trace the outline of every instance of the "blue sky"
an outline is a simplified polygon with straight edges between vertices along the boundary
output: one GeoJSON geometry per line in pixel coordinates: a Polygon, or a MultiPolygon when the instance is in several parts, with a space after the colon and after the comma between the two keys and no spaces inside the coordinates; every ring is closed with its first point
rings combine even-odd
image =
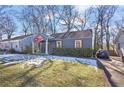
{"type": "MultiPolygon", "coordinates": [[[[124,14],[123,10],[124,12],[124,6],[120,5],[122,6],[119,6],[112,20],[114,21],[118,20],[122,19],[121,18],[124,14]]],[[[14,32],[14,36],[22,35],[23,34],[21,30],[22,30],[21,27],[22,29],[20,22],[18,20],[17,21],[15,17],[15,21],[16,23],[18,28],[16,32],[15,34],[14,32]]],[[[83,13],[85,9],[89,8],[90,6],[89,5],[85,5],[81,6],[82,5],[77,5],[76,8],[79,12],[83,13]]],[[[16,12],[21,12],[21,11],[24,6],[14,6],[13,5],[12,10],[16,10],[16,12]]],[[[13,13],[11,14],[16,15],[16,14],[12,12],[14,11],[9,11],[9,13],[13,13]]]]}
{"type": "Polygon", "coordinates": [[[121,19],[121,18],[124,14],[124,6],[120,5],[122,6],[119,6],[116,12],[114,17],[112,18],[115,20],[121,19]]]}

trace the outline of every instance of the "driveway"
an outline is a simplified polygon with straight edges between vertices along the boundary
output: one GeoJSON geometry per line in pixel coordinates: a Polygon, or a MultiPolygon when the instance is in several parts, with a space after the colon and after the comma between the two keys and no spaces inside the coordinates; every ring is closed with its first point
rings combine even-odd
{"type": "Polygon", "coordinates": [[[122,62],[120,57],[116,57],[112,56],[111,59],[111,61],[99,59],[108,71],[110,75],[110,78],[112,86],[119,87],[124,87],[124,63],[122,62]]]}

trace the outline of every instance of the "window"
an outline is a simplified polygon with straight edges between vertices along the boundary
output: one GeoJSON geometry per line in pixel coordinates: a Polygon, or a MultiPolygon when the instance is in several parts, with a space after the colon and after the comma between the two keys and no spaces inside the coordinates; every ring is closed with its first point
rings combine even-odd
{"type": "Polygon", "coordinates": [[[82,48],[82,40],[75,40],[75,48],[82,48]]]}
{"type": "Polygon", "coordinates": [[[62,48],[62,41],[57,41],[56,44],[57,48],[62,48]]]}

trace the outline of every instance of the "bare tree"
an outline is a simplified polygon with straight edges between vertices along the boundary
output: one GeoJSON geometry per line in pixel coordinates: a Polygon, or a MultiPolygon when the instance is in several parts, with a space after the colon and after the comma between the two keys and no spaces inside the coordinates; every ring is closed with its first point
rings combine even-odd
{"type": "Polygon", "coordinates": [[[116,20],[115,23],[115,25],[118,30],[123,29],[124,29],[124,16],[122,16],[120,20],[116,20]]]}
{"type": "Polygon", "coordinates": [[[105,9],[106,11],[105,6],[101,5],[99,6],[95,6],[94,9],[95,18],[94,16],[95,19],[94,24],[95,22],[94,27],[94,48],[98,48],[96,47],[100,45],[101,49],[103,49],[103,34],[104,36],[103,31],[103,24],[105,11],[105,9]],[[99,33],[100,36],[98,36],[99,33]]]}
{"type": "Polygon", "coordinates": [[[57,30],[57,28],[60,18],[59,13],[58,13],[60,9],[59,10],[59,6],[53,5],[50,5],[46,6],[47,10],[47,14],[49,23],[48,27],[49,26],[48,28],[52,31],[52,34],[55,34],[57,30]]]}
{"type": "Polygon", "coordinates": [[[101,29],[100,34],[100,48],[103,49],[103,43],[104,29],[104,17],[106,13],[107,7],[108,6],[104,6],[102,5],[97,7],[99,20],[100,31],[101,29]]]}
{"type": "Polygon", "coordinates": [[[105,26],[106,40],[106,45],[108,51],[110,47],[110,29],[109,29],[111,24],[111,20],[114,15],[115,12],[117,8],[117,6],[109,6],[107,12],[106,13],[106,17],[104,18],[105,20],[105,26]]]}
{"type": "Polygon", "coordinates": [[[11,17],[7,15],[3,18],[5,18],[3,25],[3,30],[2,30],[7,37],[9,40],[13,34],[16,30],[16,25],[13,19],[11,18],[9,18],[11,17]]]}
{"type": "Polygon", "coordinates": [[[95,29],[95,33],[94,36],[95,34],[94,39],[94,46],[96,49],[96,46],[100,46],[101,49],[103,49],[103,46],[104,36],[106,36],[107,48],[109,51],[109,43],[110,39],[109,36],[110,38],[109,31],[110,22],[112,18],[113,17],[116,10],[116,7],[115,6],[103,5],[98,5],[100,6],[95,6],[94,10],[95,16],[95,26],[94,31],[95,29]]]}
{"type": "Polygon", "coordinates": [[[71,31],[74,27],[74,24],[78,13],[77,12],[74,6],[68,5],[64,5],[66,6],[62,6],[62,9],[60,13],[59,12],[60,18],[60,23],[63,27],[64,28],[68,31],[67,32],[71,31]]]}
{"type": "Polygon", "coordinates": [[[111,45],[113,49],[114,51],[115,49],[115,44],[114,46],[115,42],[115,39],[118,32],[118,29],[114,27],[111,27],[110,31],[111,29],[110,36],[112,41],[111,45]]]}
{"type": "Polygon", "coordinates": [[[32,24],[34,27],[34,28],[37,32],[38,33],[46,33],[48,24],[49,23],[47,19],[47,15],[46,8],[45,6],[28,6],[28,10],[27,8],[28,11],[29,19],[32,24]]]}
{"type": "Polygon", "coordinates": [[[23,33],[24,31],[25,36],[28,35],[29,27],[29,25],[28,25],[23,22],[22,25],[23,28],[22,29],[23,33]]]}
{"type": "Polygon", "coordinates": [[[28,32],[32,34],[33,33],[40,33],[41,32],[41,28],[40,25],[41,27],[40,23],[41,19],[40,18],[42,14],[43,13],[38,13],[41,11],[38,9],[42,8],[39,6],[23,6],[23,8],[21,12],[19,13],[18,14],[16,17],[18,20],[19,22],[20,20],[22,27],[22,31],[24,32],[25,36],[28,32]]]}
{"type": "Polygon", "coordinates": [[[29,11],[26,9],[28,9],[27,6],[23,6],[23,8],[21,12],[14,11],[14,14],[17,14],[13,16],[17,17],[16,18],[18,22],[19,20],[19,22],[22,27],[22,31],[24,34],[25,35],[32,34],[33,32],[33,28],[31,20],[29,18],[30,14],[29,16],[29,11]]]}
{"type": "Polygon", "coordinates": [[[83,14],[82,12],[77,15],[76,19],[77,19],[75,24],[75,28],[78,30],[79,30],[83,31],[84,29],[89,27],[90,19],[93,12],[92,7],[92,6],[88,8],[89,9],[84,10],[83,14]]]}
{"type": "Polygon", "coordinates": [[[3,24],[4,24],[5,17],[4,17],[7,12],[6,8],[7,9],[11,7],[11,6],[4,5],[0,5],[0,40],[2,40],[2,35],[4,34],[3,30],[4,28],[3,24]]]}

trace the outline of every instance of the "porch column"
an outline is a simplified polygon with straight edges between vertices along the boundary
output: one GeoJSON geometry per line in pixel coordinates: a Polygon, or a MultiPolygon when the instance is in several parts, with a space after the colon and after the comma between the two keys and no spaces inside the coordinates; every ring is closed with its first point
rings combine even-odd
{"type": "Polygon", "coordinates": [[[32,40],[32,54],[34,54],[34,42],[32,40]]]}
{"type": "Polygon", "coordinates": [[[47,56],[48,54],[48,39],[47,37],[46,42],[45,53],[47,56]]]}

